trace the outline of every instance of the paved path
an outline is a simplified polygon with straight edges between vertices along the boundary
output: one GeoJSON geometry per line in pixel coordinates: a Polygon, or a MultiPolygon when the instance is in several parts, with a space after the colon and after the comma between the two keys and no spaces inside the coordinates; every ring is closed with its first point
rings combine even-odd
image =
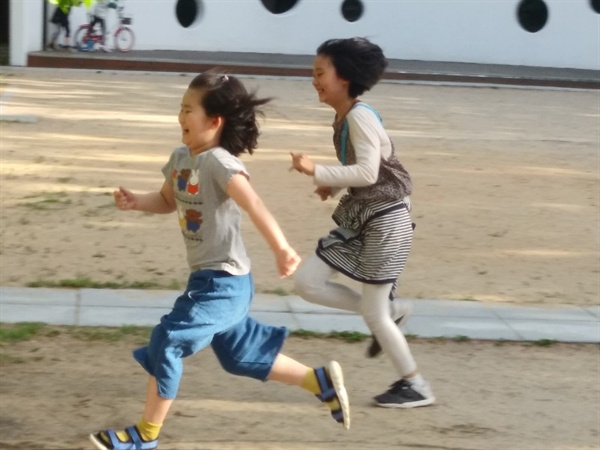
{"type": "MultiPolygon", "coordinates": [[[[274,76],[293,76],[312,77],[313,55],[298,55],[259,53],[191,51],[162,50],[144,51],[135,50],[127,53],[43,51],[29,53],[27,66],[34,67],[108,70],[127,70],[153,72],[174,72],[197,73],[216,67],[234,74],[274,76]]],[[[467,63],[405,60],[391,59],[382,79],[397,81],[454,84],[530,86],[588,89],[600,89],[600,72],[595,70],[467,63]]]]}
{"type": "MultiPolygon", "coordinates": [[[[563,342],[600,343],[600,306],[581,307],[571,306],[537,308],[498,304],[488,304],[472,301],[430,300],[413,300],[414,312],[405,329],[407,334],[430,338],[434,337],[521,341],[553,340],[563,342]]],[[[169,311],[179,291],[86,289],[60,289],[0,287],[0,321],[5,323],[28,322],[41,322],[57,325],[96,326],[120,326],[125,325],[154,326],[161,316],[169,311]]],[[[269,294],[257,294],[250,314],[257,320],[272,324],[287,326],[291,330],[305,330],[319,332],[342,331],[369,332],[360,316],[308,303],[296,296],[280,296],[269,294]]]]}

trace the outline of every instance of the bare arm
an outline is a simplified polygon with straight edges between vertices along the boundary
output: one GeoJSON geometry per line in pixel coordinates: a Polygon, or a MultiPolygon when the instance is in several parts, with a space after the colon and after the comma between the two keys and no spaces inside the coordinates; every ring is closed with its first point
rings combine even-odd
{"type": "Polygon", "coordinates": [[[118,190],[114,191],[114,197],[117,207],[122,210],[134,210],[158,214],[166,214],[175,211],[176,207],[173,188],[170,184],[165,181],[160,191],[143,194],[136,194],[120,186],[118,190]]]}
{"type": "Polygon", "coordinates": [[[256,227],[265,239],[275,255],[280,276],[285,277],[291,275],[297,268],[300,262],[300,258],[295,251],[291,248],[277,222],[258,195],[254,190],[245,176],[241,174],[238,174],[233,176],[228,185],[227,193],[243,210],[247,212],[256,227]]]}

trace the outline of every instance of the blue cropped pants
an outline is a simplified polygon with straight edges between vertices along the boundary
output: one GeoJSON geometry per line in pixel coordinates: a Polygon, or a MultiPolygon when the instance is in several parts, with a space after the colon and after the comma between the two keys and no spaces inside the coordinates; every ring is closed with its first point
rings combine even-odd
{"type": "Polygon", "coordinates": [[[160,323],[154,328],[148,345],[137,349],[133,353],[134,357],[148,373],[157,379],[158,393],[164,399],[175,399],[182,374],[183,358],[190,356],[210,345],[223,368],[231,374],[254,378],[262,381],[266,381],[276,357],[280,352],[288,333],[286,327],[275,327],[259,323],[248,316],[254,289],[253,282],[251,274],[236,276],[223,271],[204,270],[191,273],[185,292],[177,299],[171,312],[161,318],[160,323]]]}

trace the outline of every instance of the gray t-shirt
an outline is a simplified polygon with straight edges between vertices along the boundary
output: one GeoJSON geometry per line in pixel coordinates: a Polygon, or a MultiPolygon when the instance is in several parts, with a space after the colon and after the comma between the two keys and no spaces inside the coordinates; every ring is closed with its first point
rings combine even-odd
{"type": "Polygon", "coordinates": [[[240,226],[241,222],[241,212],[235,201],[227,195],[227,186],[233,176],[240,173],[249,178],[249,174],[241,161],[223,148],[217,147],[192,157],[187,147],[181,147],[174,150],[169,161],[162,169],[165,179],[173,186],[179,222],[186,246],[188,265],[192,271],[206,269],[223,270],[234,275],[243,275],[250,272],[250,261],[246,253],[241,236],[240,226]]]}

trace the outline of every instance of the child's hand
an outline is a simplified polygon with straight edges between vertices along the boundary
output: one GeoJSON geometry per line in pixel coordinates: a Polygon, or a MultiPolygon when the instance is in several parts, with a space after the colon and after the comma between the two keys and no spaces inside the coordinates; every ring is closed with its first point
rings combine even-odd
{"type": "Polygon", "coordinates": [[[332,188],[330,187],[320,186],[315,189],[314,193],[316,193],[320,198],[323,201],[327,200],[328,198],[332,196],[332,188]]]}
{"type": "Polygon", "coordinates": [[[116,205],[120,210],[131,210],[135,209],[136,203],[136,195],[122,187],[119,187],[119,190],[114,191],[113,193],[116,205]]]}
{"type": "Polygon", "coordinates": [[[287,247],[276,252],[276,258],[278,269],[279,275],[283,278],[288,276],[294,273],[298,267],[301,261],[300,257],[293,248],[287,247]]]}
{"type": "Polygon", "coordinates": [[[292,165],[289,170],[295,170],[310,176],[314,175],[315,169],[315,164],[311,161],[309,157],[302,153],[301,154],[297,154],[290,152],[292,159],[292,165]]]}

